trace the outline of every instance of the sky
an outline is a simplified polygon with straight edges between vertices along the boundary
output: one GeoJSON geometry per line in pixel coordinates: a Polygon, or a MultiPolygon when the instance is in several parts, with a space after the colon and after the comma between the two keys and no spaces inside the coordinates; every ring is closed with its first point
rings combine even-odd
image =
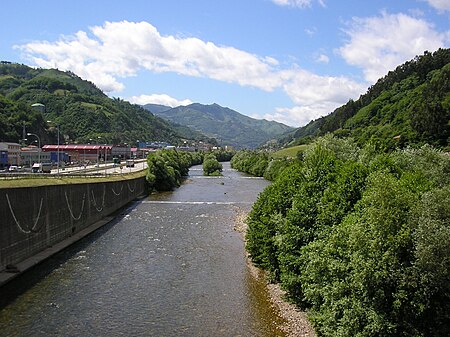
{"type": "Polygon", "coordinates": [[[111,97],[118,97],[136,104],[156,103],[171,106],[187,105],[191,103],[218,104],[254,118],[272,120],[296,127],[328,114],[351,99],[356,99],[380,78],[403,63],[426,51],[432,52],[450,46],[450,1],[446,0],[161,0],[38,0],[1,0],[2,18],[0,22],[0,60],[21,63],[34,67],[68,70],[93,83],[111,97]]]}

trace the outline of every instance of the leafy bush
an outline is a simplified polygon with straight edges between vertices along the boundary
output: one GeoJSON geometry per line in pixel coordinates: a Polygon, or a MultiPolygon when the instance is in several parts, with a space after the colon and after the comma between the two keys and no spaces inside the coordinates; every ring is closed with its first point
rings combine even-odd
{"type": "Polygon", "coordinates": [[[222,167],[222,166],[216,158],[214,154],[207,154],[209,155],[205,155],[203,162],[203,174],[207,176],[216,176],[221,175],[222,167]]]}
{"type": "Polygon", "coordinates": [[[201,159],[198,155],[185,152],[179,152],[175,150],[161,150],[149,155],[147,159],[148,169],[146,178],[151,188],[160,191],[166,191],[171,190],[175,187],[180,186],[182,177],[188,174],[189,167],[194,164],[198,164],[201,159]]]}
{"type": "Polygon", "coordinates": [[[284,159],[272,159],[268,164],[266,169],[264,172],[264,178],[270,181],[274,181],[280,175],[282,171],[291,165],[291,161],[284,159]]]}
{"type": "Polygon", "coordinates": [[[231,166],[239,171],[262,177],[267,167],[269,162],[267,154],[263,152],[244,150],[245,151],[240,151],[234,155],[231,161],[231,166]]]}

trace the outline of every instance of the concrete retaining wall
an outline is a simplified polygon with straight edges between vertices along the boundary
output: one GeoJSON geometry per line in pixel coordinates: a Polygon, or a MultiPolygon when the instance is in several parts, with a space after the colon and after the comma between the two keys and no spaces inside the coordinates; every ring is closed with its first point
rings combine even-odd
{"type": "Polygon", "coordinates": [[[9,265],[15,265],[63,241],[80,235],[79,233],[122,207],[145,192],[145,178],[137,178],[137,179],[112,182],[60,185],[22,188],[0,189],[0,271],[4,270],[9,265]]]}

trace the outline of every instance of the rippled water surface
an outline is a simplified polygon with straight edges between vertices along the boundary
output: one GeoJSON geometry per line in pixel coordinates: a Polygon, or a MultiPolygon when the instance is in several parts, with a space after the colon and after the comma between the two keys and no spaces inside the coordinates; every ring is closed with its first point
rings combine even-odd
{"type": "Polygon", "coordinates": [[[263,336],[284,336],[276,327],[280,320],[270,307],[264,285],[249,274],[241,234],[233,230],[237,215],[249,210],[258,195],[268,183],[262,179],[247,177],[230,169],[229,164],[224,163],[224,177],[210,178],[201,176],[200,167],[194,167],[185,183],[173,192],[154,194],[145,199],[135,203],[114,221],[87,238],[47,261],[8,286],[9,304],[0,309],[0,336],[263,336]]]}

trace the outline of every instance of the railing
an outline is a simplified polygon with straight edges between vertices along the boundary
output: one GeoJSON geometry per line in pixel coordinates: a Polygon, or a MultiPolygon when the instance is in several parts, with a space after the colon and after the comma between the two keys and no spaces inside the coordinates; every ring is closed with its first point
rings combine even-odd
{"type": "MultiPolygon", "coordinates": [[[[0,173],[0,180],[28,179],[39,179],[43,178],[48,179],[57,179],[62,177],[66,178],[75,177],[77,178],[82,177],[91,178],[89,177],[95,178],[109,176],[119,175],[122,173],[109,173],[105,174],[104,172],[72,172],[74,173],[62,174],[36,173],[0,173]]],[[[127,174],[130,172],[124,172],[121,174],[127,174]]]]}
{"type": "Polygon", "coordinates": [[[74,167],[69,167],[67,171],[60,168],[59,173],[54,172],[52,173],[34,173],[29,171],[23,172],[19,171],[7,172],[9,171],[0,172],[0,180],[28,179],[45,178],[55,178],[68,177],[81,178],[79,177],[93,178],[122,175],[126,174],[135,173],[145,169],[144,165],[140,170],[140,165],[144,161],[136,161],[136,166],[131,170],[130,168],[122,166],[122,170],[120,165],[111,163],[106,166],[99,167],[95,166],[89,166],[85,168],[82,167],[75,170],[70,170],[74,167]],[[112,168],[116,171],[111,172],[112,168]]]}

